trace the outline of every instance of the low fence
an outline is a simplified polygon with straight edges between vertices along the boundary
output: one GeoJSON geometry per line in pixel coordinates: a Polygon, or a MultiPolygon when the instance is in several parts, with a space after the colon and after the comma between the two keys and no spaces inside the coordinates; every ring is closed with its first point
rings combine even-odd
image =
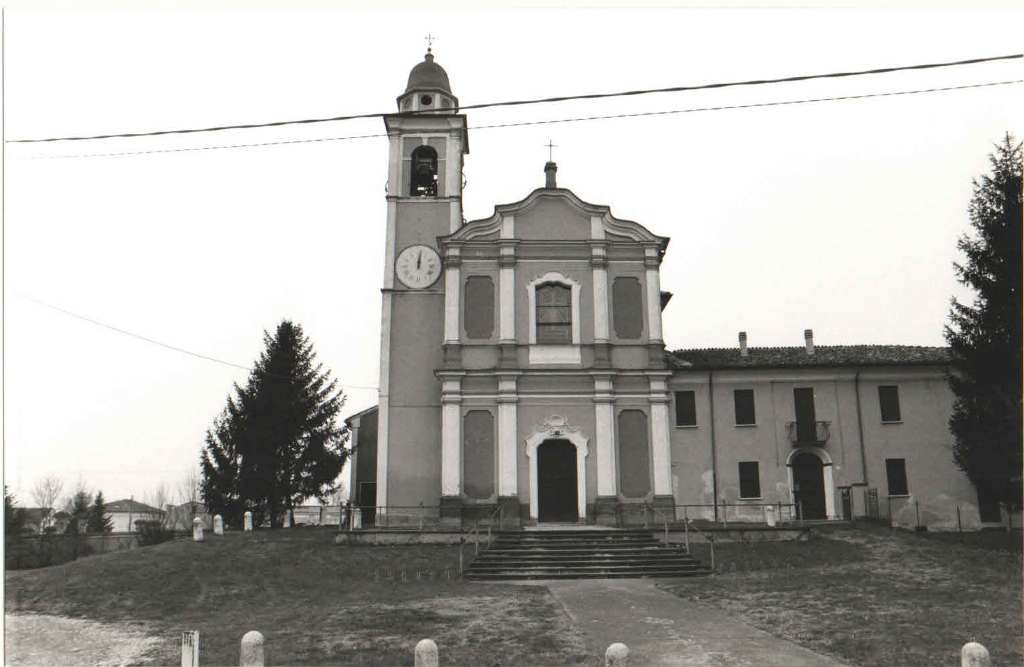
{"type": "MultiPolygon", "coordinates": [[[[266,667],[267,642],[263,634],[257,631],[248,631],[241,639],[240,646],[239,663],[240,667],[266,667]]],[[[414,667],[439,667],[443,664],[437,643],[430,638],[419,640],[413,651],[412,662],[414,667]]],[[[972,641],[962,645],[960,667],[991,667],[992,663],[989,652],[982,644],[972,641]]],[[[181,667],[200,667],[200,639],[198,630],[182,633],[181,644],[182,652],[181,667]]],[[[609,645],[604,652],[604,667],[628,667],[630,663],[630,650],[626,644],[617,642],[609,645]]]]}
{"type": "Polygon", "coordinates": [[[61,564],[86,556],[138,548],[140,536],[136,533],[108,533],[104,534],[65,535],[59,534],[30,535],[6,539],[4,556],[5,568],[9,570],[38,568],[61,564]]]}

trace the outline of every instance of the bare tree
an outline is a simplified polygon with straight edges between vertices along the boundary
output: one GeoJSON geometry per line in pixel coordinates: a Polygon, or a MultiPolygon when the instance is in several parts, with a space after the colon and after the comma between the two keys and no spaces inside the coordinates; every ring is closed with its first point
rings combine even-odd
{"type": "Polygon", "coordinates": [[[198,512],[197,507],[201,497],[201,476],[198,470],[194,468],[188,471],[178,484],[178,494],[180,502],[187,505],[187,515],[190,524],[198,512]]]}
{"type": "Polygon", "coordinates": [[[170,492],[165,482],[161,482],[151,491],[145,494],[144,499],[145,503],[162,511],[165,511],[167,506],[170,501],[170,492]]]}
{"type": "Polygon", "coordinates": [[[60,497],[63,489],[63,481],[56,475],[51,474],[37,480],[31,492],[32,497],[37,506],[44,509],[44,514],[41,520],[40,529],[41,531],[52,524],[55,505],[60,497]]]}

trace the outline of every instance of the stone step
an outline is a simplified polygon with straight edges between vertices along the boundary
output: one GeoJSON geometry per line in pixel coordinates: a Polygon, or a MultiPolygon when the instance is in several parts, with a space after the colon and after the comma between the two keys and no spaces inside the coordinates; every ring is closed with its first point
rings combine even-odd
{"type": "Polygon", "coordinates": [[[470,580],[489,581],[512,580],[576,579],[648,578],[671,578],[697,576],[704,576],[710,574],[710,570],[704,569],[685,570],[671,569],[640,571],[636,570],[626,571],[561,571],[555,570],[526,572],[518,570],[514,571],[500,572],[475,573],[471,571],[466,573],[465,578],[470,580]]]}
{"type": "Polygon", "coordinates": [[[651,548],[653,549],[624,549],[568,550],[549,551],[535,550],[490,550],[482,552],[478,555],[478,559],[509,558],[543,560],[558,560],[593,557],[618,558],[638,558],[666,555],[674,557],[691,557],[684,550],[651,548]]]}
{"type": "Polygon", "coordinates": [[[569,561],[557,563],[549,562],[497,561],[483,563],[475,562],[468,570],[475,572],[501,570],[562,569],[617,568],[676,567],[683,569],[693,569],[702,567],[699,563],[687,560],[661,559],[626,561],[609,561],[597,559],[599,560],[569,561]]]}

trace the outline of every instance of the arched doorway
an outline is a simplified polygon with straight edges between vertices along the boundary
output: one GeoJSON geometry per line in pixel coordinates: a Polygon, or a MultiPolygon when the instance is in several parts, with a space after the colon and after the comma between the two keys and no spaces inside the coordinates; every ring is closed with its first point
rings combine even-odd
{"type": "Polygon", "coordinates": [[[579,519],[578,509],[577,450],[574,444],[564,439],[547,439],[537,447],[537,478],[538,520],[542,522],[575,522],[579,519]]]}
{"type": "Polygon", "coordinates": [[[792,457],[790,463],[794,500],[800,509],[800,518],[805,519],[825,519],[827,515],[826,488],[824,466],[820,457],[808,452],[801,452],[792,457]]]}

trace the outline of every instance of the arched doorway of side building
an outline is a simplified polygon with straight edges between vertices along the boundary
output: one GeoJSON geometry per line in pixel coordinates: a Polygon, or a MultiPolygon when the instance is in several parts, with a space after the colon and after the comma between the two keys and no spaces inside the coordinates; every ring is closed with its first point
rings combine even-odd
{"type": "Polygon", "coordinates": [[[826,452],[817,447],[795,449],[787,463],[793,500],[797,504],[800,518],[808,520],[829,518],[835,516],[835,505],[831,459],[826,452]]]}
{"type": "Polygon", "coordinates": [[[577,463],[577,447],[566,439],[547,439],[537,447],[537,484],[538,518],[539,522],[576,522],[579,517],[577,503],[578,496],[577,463]]]}

